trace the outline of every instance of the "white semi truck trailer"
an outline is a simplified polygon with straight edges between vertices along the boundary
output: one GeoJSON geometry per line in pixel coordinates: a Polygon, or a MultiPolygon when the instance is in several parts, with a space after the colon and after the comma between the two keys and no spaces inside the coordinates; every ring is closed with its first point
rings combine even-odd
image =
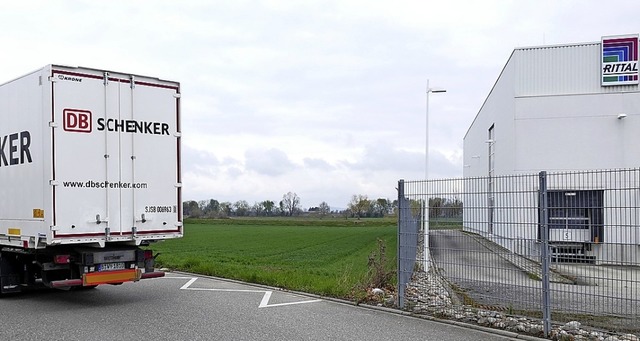
{"type": "Polygon", "coordinates": [[[154,78],[94,69],[50,65],[0,86],[0,293],[18,292],[31,287],[43,286],[52,288],[93,287],[103,284],[116,284],[163,276],[164,272],[154,271],[154,253],[145,246],[156,241],[182,237],[180,92],[180,83],[154,78]]]}

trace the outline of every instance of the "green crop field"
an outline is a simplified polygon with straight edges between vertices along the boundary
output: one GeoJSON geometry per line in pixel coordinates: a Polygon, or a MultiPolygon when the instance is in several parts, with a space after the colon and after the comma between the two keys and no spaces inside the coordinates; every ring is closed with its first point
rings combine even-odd
{"type": "Polygon", "coordinates": [[[162,254],[156,258],[159,266],[202,274],[234,279],[289,289],[336,297],[355,298],[363,294],[381,272],[392,274],[388,284],[395,284],[396,254],[396,232],[395,219],[365,219],[361,220],[323,219],[243,218],[245,219],[190,220],[185,223],[184,238],[166,241],[151,245],[152,249],[162,254]],[[384,250],[384,266],[374,266],[381,263],[381,245],[384,250]],[[368,259],[373,255],[374,265],[368,259]]]}

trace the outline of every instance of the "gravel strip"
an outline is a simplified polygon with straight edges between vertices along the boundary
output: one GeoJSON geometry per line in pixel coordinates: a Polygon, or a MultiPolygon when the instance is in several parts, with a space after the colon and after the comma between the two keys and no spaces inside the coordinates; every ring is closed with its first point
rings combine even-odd
{"type": "MultiPolygon", "coordinates": [[[[435,271],[431,270],[427,272],[421,271],[415,273],[405,292],[405,309],[417,315],[429,315],[434,317],[503,330],[536,337],[544,337],[543,321],[524,317],[510,316],[501,312],[479,309],[461,305],[456,296],[451,292],[446,282],[435,271]]],[[[568,341],[577,340],[602,341],[640,341],[640,337],[633,334],[616,335],[594,330],[584,326],[579,321],[572,321],[565,324],[553,324],[548,338],[552,340],[568,341]]]]}

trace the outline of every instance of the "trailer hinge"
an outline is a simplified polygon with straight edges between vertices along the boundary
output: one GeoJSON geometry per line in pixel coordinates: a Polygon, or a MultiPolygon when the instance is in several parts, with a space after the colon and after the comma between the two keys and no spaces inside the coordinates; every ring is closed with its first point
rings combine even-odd
{"type": "Polygon", "coordinates": [[[58,81],[58,79],[52,76],[49,76],[48,79],[48,81],[53,83],[58,81]]]}
{"type": "Polygon", "coordinates": [[[50,180],[49,182],[51,186],[57,186],[59,185],[59,181],[57,180],[50,180]]]}
{"type": "Polygon", "coordinates": [[[172,96],[177,99],[180,98],[181,98],[181,94],[180,93],[176,93],[172,96]]]}
{"type": "Polygon", "coordinates": [[[181,137],[182,136],[181,132],[176,132],[172,135],[174,135],[174,137],[181,137]]]}
{"type": "Polygon", "coordinates": [[[49,123],[49,127],[53,128],[57,128],[58,126],[59,125],[55,122],[51,121],[49,123]]]}
{"type": "Polygon", "coordinates": [[[182,187],[182,183],[176,183],[175,186],[177,188],[181,188],[182,187]]]}
{"type": "Polygon", "coordinates": [[[103,83],[105,86],[108,85],[109,79],[109,72],[104,72],[103,77],[103,83]]]}
{"type": "Polygon", "coordinates": [[[135,88],[135,77],[134,75],[130,75],[130,88],[133,89],[135,88]]]}
{"type": "Polygon", "coordinates": [[[107,223],[109,222],[109,218],[108,217],[104,218],[101,218],[100,214],[96,214],[96,218],[94,222],[99,225],[99,224],[103,223],[107,223]]]}
{"type": "Polygon", "coordinates": [[[59,231],[59,227],[57,226],[50,226],[50,230],[53,231],[59,231]]]}

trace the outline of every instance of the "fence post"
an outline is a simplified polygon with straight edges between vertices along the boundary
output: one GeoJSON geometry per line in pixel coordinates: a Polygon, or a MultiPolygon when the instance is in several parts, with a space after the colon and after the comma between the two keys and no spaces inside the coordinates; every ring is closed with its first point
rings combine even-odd
{"type": "Polygon", "coordinates": [[[403,215],[404,189],[404,181],[402,178],[398,183],[398,208],[397,217],[398,221],[397,228],[397,272],[398,294],[398,305],[400,309],[404,309],[404,295],[406,283],[403,283],[402,266],[402,228],[403,224],[402,219],[403,215]]]}
{"type": "Polygon", "coordinates": [[[551,258],[549,244],[549,217],[548,206],[547,183],[547,175],[546,171],[541,171],[539,174],[539,201],[540,219],[539,226],[540,224],[541,251],[542,277],[542,302],[543,324],[544,336],[548,338],[551,328],[551,309],[550,286],[550,264],[551,258]]]}
{"type": "Polygon", "coordinates": [[[429,271],[430,258],[429,245],[430,221],[430,195],[429,180],[425,180],[425,192],[426,198],[423,204],[422,224],[423,240],[423,248],[422,252],[423,258],[423,269],[425,273],[429,271]]]}

